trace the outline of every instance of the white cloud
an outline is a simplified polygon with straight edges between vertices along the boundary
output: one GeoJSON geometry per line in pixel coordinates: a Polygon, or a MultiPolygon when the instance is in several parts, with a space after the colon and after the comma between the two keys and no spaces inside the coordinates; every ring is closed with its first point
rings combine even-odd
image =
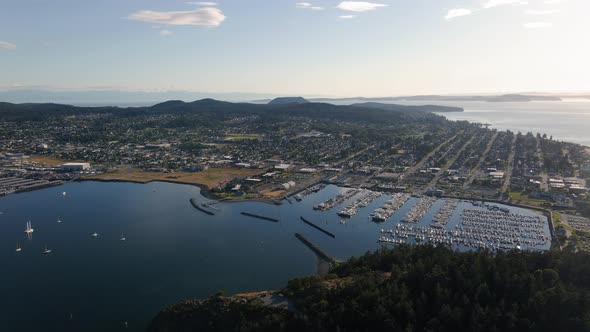
{"type": "Polygon", "coordinates": [[[177,11],[163,12],[147,10],[140,11],[133,13],[128,16],[128,19],[159,24],[176,25],[210,26],[219,26],[226,18],[221,10],[217,8],[201,8],[193,11],[177,11]]]}
{"type": "Polygon", "coordinates": [[[0,51],[1,49],[8,50],[12,50],[16,49],[16,45],[12,43],[1,41],[0,42],[0,51]]]}
{"type": "Polygon", "coordinates": [[[347,11],[360,12],[362,12],[374,10],[381,7],[385,7],[388,5],[384,4],[375,3],[360,1],[343,1],[339,4],[338,4],[336,8],[347,11]]]}
{"type": "Polygon", "coordinates": [[[219,5],[215,2],[187,2],[187,4],[201,6],[205,6],[212,7],[210,6],[215,6],[219,5]]]}
{"type": "Polygon", "coordinates": [[[159,31],[159,34],[162,36],[168,36],[173,34],[173,32],[169,30],[164,29],[164,30],[159,31]]]}
{"type": "Polygon", "coordinates": [[[544,3],[547,4],[557,4],[567,2],[567,0],[545,0],[544,3]]]}
{"type": "Polygon", "coordinates": [[[340,16],[339,17],[339,18],[344,19],[352,19],[356,17],[356,15],[342,15],[340,16]]]}
{"type": "Polygon", "coordinates": [[[488,0],[483,4],[483,8],[487,9],[499,6],[506,5],[521,5],[528,4],[528,2],[527,1],[517,0],[488,0]]]}
{"type": "Polygon", "coordinates": [[[527,15],[535,16],[548,15],[552,14],[556,12],[555,10],[535,10],[529,9],[531,10],[526,10],[525,13],[527,15]]]}
{"type": "Polygon", "coordinates": [[[299,2],[301,3],[296,3],[296,7],[299,8],[304,9],[319,10],[323,10],[324,8],[319,6],[315,6],[310,3],[304,2],[299,2]]]}
{"type": "Polygon", "coordinates": [[[528,23],[524,23],[523,26],[524,27],[528,29],[547,28],[549,28],[553,26],[553,24],[549,22],[526,22],[528,23]]]}
{"type": "Polygon", "coordinates": [[[460,8],[456,9],[450,9],[445,17],[446,20],[451,20],[458,17],[470,15],[472,14],[472,11],[468,9],[463,8],[460,8]]]}

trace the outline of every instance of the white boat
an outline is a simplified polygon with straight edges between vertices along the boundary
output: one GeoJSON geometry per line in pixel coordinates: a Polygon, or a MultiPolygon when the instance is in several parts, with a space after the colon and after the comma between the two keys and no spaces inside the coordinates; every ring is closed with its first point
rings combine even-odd
{"type": "Polygon", "coordinates": [[[45,255],[49,254],[53,251],[52,250],[47,248],[47,245],[45,245],[43,253],[45,255]]]}
{"type": "Polygon", "coordinates": [[[61,194],[64,196],[68,195],[67,194],[65,191],[61,194]]]}
{"type": "Polygon", "coordinates": [[[122,234],[120,240],[121,241],[126,241],[126,239],[124,235],[125,234],[122,234]]]}
{"type": "Polygon", "coordinates": [[[57,221],[57,223],[61,223],[62,222],[60,218],[58,218],[57,221]]]}
{"type": "Polygon", "coordinates": [[[16,252],[21,252],[22,250],[22,249],[17,243],[16,252]]]}
{"type": "Polygon", "coordinates": [[[34,230],[31,225],[31,223],[29,220],[26,224],[26,228],[24,232],[27,234],[31,234],[35,231],[34,230]]]}
{"type": "Polygon", "coordinates": [[[97,238],[99,234],[95,232],[95,233],[92,234],[91,237],[96,238],[97,238]]]}

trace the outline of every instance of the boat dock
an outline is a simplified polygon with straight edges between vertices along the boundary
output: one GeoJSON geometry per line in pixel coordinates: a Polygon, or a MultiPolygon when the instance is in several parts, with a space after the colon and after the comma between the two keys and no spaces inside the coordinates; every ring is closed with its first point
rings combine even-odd
{"type": "Polygon", "coordinates": [[[335,238],[335,235],[332,233],[316,225],[310,221],[301,216],[302,217],[300,217],[303,222],[313,227],[329,236],[333,238],[335,238]]]}
{"type": "Polygon", "coordinates": [[[295,236],[298,239],[314,252],[317,256],[331,263],[332,264],[336,264],[340,262],[334,258],[330,256],[318,247],[305,238],[305,237],[298,233],[296,233],[295,236]]]}
{"type": "Polygon", "coordinates": [[[247,216],[251,217],[265,220],[273,222],[279,222],[279,220],[274,218],[263,216],[246,212],[241,212],[241,214],[247,216]]]}
{"type": "Polygon", "coordinates": [[[190,198],[190,202],[193,207],[202,212],[209,215],[215,215],[215,213],[204,208],[199,205],[194,198],[190,198]]]}

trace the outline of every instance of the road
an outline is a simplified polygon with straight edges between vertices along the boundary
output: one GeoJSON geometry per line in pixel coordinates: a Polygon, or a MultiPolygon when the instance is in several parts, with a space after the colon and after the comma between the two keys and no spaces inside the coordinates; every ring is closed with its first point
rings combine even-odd
{"type": "Polygon", "coordinates": [[[485,161],[485,159],[489,153],[498,135],[497,131],[490,140],[487,145],[480,159],[477,164],[471,171],[469,175],[467,180],[465,181],[463,185],[463,189],[467,189],[473,182],[477,174],[477,172],[485,161]]]}
{"type": "Polygon", "coordinates": [[[475,136],[472,136],[455,154],[440,170],[430,182],[421,191],[422,194],[432,189],[449,168],[450,166],[454,164],[457,159],[461,154],[472,142],[475,138],[475,136]]]}
{"type": "Polygon", "coordinates": [[[513,141],[512,141],[511,145],[511,149],[507,163],[507,167],[505,171],[505,177],[503,185],[501,189],[501,193],[500,198],[501,199],[504,194],[509,188],[512,174],[514,166],[514,161],[516,150],[516,143],[517,135],[514,135],[513,141]]]}

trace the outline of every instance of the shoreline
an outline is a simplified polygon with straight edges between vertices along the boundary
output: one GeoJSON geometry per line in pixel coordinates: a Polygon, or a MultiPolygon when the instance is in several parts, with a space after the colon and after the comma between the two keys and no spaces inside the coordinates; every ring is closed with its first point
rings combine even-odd
{"type": "Polygon", "coordinates": [[[218,199],[212,194],[207,186],[202,184],[194,183],[183,181],[167,180],[163,179],[149,180],[144,181],[140,180],[126,179],[128,180],[118,179],[111,179],[89,178],[79,178],[73,181],[80,182],[86,182],[90,181],[103,182],[117,182],[124,183],[147,184],[157,182],[186,185],[195,186],[200,188],[200,194],[205,198],[209,200],[226,203],[230,203],[255,202],[268,204],[275,205],[279,206],[283,204],[280,200],[276,200],[260,198],[253,198],[240,200],[222,199],[218,199]]]}

